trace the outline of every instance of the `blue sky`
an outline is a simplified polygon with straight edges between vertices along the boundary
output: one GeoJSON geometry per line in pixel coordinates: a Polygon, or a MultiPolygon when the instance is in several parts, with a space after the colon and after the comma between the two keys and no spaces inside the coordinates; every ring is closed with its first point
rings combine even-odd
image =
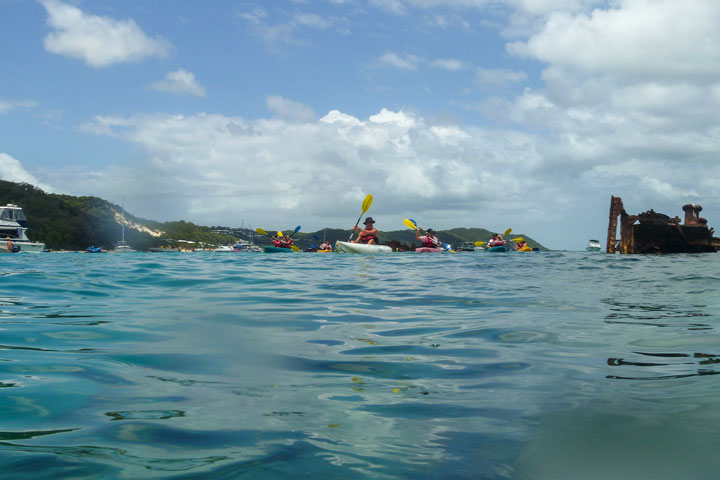
{"type": "Polygon", "coordinates": [[[206,225],[241,225],[283,230],[301,224],[306,232],[327,226],[349,228],[357,218],[365,194],[375,196],[370,212],[382,230],[403,229],[402,218],[413,217],[423,226],[437,229],[474,226],[527,233],[553,249],[583,249],[589,238],[605,239],[610,195],[621,195],[630,214],[653,208],[675,217],[684,203],[700,203],[711,226],[720,223],[720,196],[717,191],[720,89],[720,2],[656,0],[302,0],[254,1],[0,0],[0,179],[33,183],[50,192],[98,196],[124,205],[135,215],[160,221],[183,219],[206,225]]]}

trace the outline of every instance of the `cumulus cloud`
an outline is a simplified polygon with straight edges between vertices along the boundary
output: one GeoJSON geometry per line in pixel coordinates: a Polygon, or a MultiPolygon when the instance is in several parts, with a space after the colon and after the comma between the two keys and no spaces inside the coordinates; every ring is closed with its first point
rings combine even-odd
{"type": "Polygon", "coordinates": [[[25,170],[20,161],[5,153],[0,153],[0,179],[6,181],[31,184],[49,193],[55,190],[51,187],[41,182],[34,176],[25,170]]]}
{"type": "Polygon", "coordinates": [[[691,2],[679,2],[671,0],[623,0],[614,8],[593,10],[590,15],[583,13],[575,15],[566,11],[555,12],[546,20],[543,30],[526,41],[510,43],[507,48],[510,53],[532,57],[556,66],[564,67],[590,73],[621,75],[640,79],[700,77],[715,78],[720,71],[720,38],[717,33],[720,22],[720,3],[713,0],[699,0],[691,2]]]}
{"type": "Polygon", "coordinates": [[[118,63],[143,60],[148,57],[164,57],[170,49],[170,44],[160,37],[152,38],[146,35],[132,19],[120,20],[89,14],[76,7],[57,0],[43,0],[42,3],[48,14],[48,23],[54,30],[45,37],[44,42],[45,49],[50,52],[83,60],[88,65],[95,68],[105,67],[118,63]]]}
{"type": "MultiPolygon", "coordinates": [[[[141,166],[129,166],[123,175],[118,172],[87,180],[85,188],[96,188],[109,193],[119,178],[126,178],[133,192],[126,195],[145,199],[155,218],[167,218],[170,212],[192,221],[214,221],[235,224],[240,217],[256,217],[297,224],[299,214],[307,227],[344,226],[354,215],[365,194],[374,193],[373,213],[384,218],[384,229],[402,228],[402,215],[409,215],[408,210],[425,211],[424,219],[440,225],[447,220],[447,212],[452,210],[452,226],[478,224],[477,211],[501,208],[508,195],[524,195],[542,190],[532,175],[517,176],[518,169],[535,167],[537,154],[532,137],[518,133],[489,131],[446,124],[432,124],[422,117],[407,112],[384,109],[364,120],[339,111],[332,111],[317,120],[300,122],[280,118],[249,120],[221,115],[98,117],[84,127],[84,131],[117,137],[133,143],[146,151],[147,163],[141,166]]],[[[285,100],[276,97],[272,100],[284,104],[285,100]]]]}
{"type": "Polygon", "coordinates": [[[182,95],[205,96],[206,92],[204,87],[197,82],[194,74],[183,69],[181,69],[171,72],[169,72],[164,80],[158,81],[151,84],[150,88],[160,91],[182,95]]]}

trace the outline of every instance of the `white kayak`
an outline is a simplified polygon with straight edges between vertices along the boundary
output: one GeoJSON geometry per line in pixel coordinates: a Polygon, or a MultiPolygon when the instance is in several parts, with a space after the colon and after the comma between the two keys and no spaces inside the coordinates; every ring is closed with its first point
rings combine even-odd
{"type": "Polygon", "coordinates": [[[392,252],[392,248],[385,245],[380,245],[356,243],[337,241],[335,247],[335,252],[354,253],[367,254],[390,253],[392,252]]]}

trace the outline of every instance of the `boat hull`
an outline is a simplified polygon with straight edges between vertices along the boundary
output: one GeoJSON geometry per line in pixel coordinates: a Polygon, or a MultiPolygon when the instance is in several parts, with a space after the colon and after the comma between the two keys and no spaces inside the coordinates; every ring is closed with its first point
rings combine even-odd
{"type": "Polygon", "coordinates": [[[264,252],[267,253],[291,253],[294,251],[291,249],[287,248],[283,248],[271,246],[265,246],[264,248],[264,252]]]}
{"type": "Polygon", "coordinates": [[[494,247],[490,247],[486,248],[486,251],[489,252],[494,253],[507,252],[510,250],[505,246],[492,246],[494,247]]]}
{"type": "Polygon", "coordinates": [[[337,241],[335,247],[335,251],[342,253],[376,254],[383,253],[392,253],[392,248],[385,245],[377,245],[345,242],[337,241]]]}
{"type": "Polygon", "coordinates": [[[440,253],[443,251],[442,248],[423,247],[419,247],[415,249],[416,254],[417,253],[440,253]]]}
{"type": "Polygon", "coordinates": [[[42,253],[45,248],[45,244],[40,242],[36,242],[16,240],[12,240],[13,245],[20,247],[20,252],[31,253],[42,253]]]}

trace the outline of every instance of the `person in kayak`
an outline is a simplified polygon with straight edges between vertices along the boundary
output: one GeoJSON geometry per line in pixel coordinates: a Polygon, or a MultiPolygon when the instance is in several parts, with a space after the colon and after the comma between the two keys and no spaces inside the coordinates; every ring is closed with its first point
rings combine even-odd
{"type": "Polygon", "coordinates": [[[355,231],[359,230],[359,234],[358,238],[352,241],[352,243],[361,243],[374,245],[379,243],[378,230],[374,226],[374,219],[371,217],[367,217],[364,222],[365,228],[361,228],[354,226],[353,230],[355,231]]]}
{"type": "Polygon", "coordinates": [[[318,249],[319,250],[332,250],[332,245],[330,244],[331,243],[326,241],[322,243],[318,249]]]}
{"type": "Polygon", "coordinates": [[[434,229],[430,228],[426,230],[426,235],[421,236],[421,229],[418,227],[416,230],[416,239],[421,241],[423,245],[421,246],[428,248],[442,248],[442,244],[439,240],[435,235],[434,229]]]}
{"type": "Polygon", "coordinates": [[[488,245],[489,247],[502,246],[504,245],[504,240],[501,234],[493,233],[492,238],[488,241],[488,245]]]}

